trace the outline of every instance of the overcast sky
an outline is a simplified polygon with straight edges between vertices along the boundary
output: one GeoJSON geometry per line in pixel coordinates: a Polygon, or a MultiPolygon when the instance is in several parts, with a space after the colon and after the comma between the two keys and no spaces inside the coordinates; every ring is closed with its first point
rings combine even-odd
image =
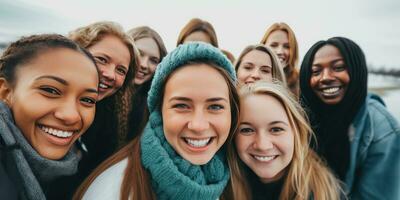
{"type": "Polygon", "coordinates": [[[396,0],[334,0],[312,0],[298,1],[281,0],[277,1],[257,0],[143,0],[110,0],[106,1],[96,0],[34,0],[0,0],[0,43],[15,39],[20,36],[35,33],[44,33],[49,32],[65,34],[69,31],[81,26],[100,20],[111,20],[119,23],[127,30],[136,26],[147,25],[159,32],[169,50],[174,48],[181,28],[193,17],[198,17],[208,21],[213,24],[218,36],[220,47],[231,51],[236,57],[245,46],[259,42],[267,27],[273,23],[281,21],[288,23],[294,31],[299,43],[301,58],[310,46],[319,40],[335,36],[345,36],[357,42],[365,52],[368,63],[377,66],[384,66],[400,69],[400,64],[398,60],[400,56],[400,1],[396,0]]]}

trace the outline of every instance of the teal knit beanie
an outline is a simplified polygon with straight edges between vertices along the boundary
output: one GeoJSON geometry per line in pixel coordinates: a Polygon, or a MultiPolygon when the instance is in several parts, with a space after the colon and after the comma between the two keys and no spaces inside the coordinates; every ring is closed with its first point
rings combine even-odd
{"type": "Polygon", "coordinates": [[[165,83],[165,81],[169,74],[170,74],[178,68],[186,64],[191,61],[208,61],[214,63],[218,66],[227,71],[233,81],[236,82],[236,74],[233,66],[230,61],[221,51],[221,50],[209,44],[202,42],[191,42],[189,43],[180,45],[166,56],[158,66],[155,72],[151,86],[148,95],[148,104],[149,112],[152,113],[157,107],[161,98],[160,96],[165,83]]]}

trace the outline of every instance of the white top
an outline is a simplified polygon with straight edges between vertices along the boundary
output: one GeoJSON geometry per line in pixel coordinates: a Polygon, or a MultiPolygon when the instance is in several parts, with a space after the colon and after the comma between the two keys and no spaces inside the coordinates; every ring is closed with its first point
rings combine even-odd
{"type": "Polygon", "coordinates": [[[82,200],[113,200],[111,199],[120,200],[120,195],[121,186],[123,179],[124,173],[128,163],[128,159],[126,158],[115,164],[106,170],[97,177],[92,183],[84,195],[82,200]]]}

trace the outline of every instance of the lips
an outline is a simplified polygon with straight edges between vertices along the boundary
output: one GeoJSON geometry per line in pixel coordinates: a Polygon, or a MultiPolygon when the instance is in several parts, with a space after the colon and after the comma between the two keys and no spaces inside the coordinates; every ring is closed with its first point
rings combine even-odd
{"type": "Polygon", "coordinates": [[[67,138],[72,136],[74,132],[78,132],[75,130],[76,131],[67,130],[63,130],[46,126],[42,125],[38,125],[40,129],[44,131],[45,133],[58,137],[63,138],[67,138]]]}
{"type": "Polygon", "coordinates": [[[262,162],[269,162],[273,160],[277,157],[279,156],[277,155],[268,155],[270,156],[264,155],[266,156],[262,155],[250,155],[256,160],[262,162]]]}
{"type": "Polygon", "coordinates": [[[136,76],[135,74],[136,78],[142,79],[146,77],[147,73],[146,73],[142,71],[137,71],[136,76]]]}
{"type": "Polygon", "coordinates": [[[187,146],[190,150],[198,152],[199,151],[203,151],[207,150],[209,145],[213,142],[214,138],[215,137],[200,138],[196,138],[182,137],[183,141],[187,144],[187,146]]]}
{"type": "Polygon", "coordinates": [[[104,89],[105,90],[111,88],[112,86],[104,81],[100,81],[99,85],[99,89],[104,89]]]}
{"type": "Polygon", "coordinates": [[[326,98],[335,98],[340,95],[341,91],[342,91],[342,87],[340,86],[330,86],[332,87],[328,87],[320,88],[319,91],[322,96],[326,98]]]}

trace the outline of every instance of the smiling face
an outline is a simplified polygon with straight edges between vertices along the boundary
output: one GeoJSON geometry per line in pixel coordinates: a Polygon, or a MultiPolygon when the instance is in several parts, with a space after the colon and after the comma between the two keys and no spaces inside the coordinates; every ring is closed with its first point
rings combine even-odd
{"type": "Polygon", "coordinates": [[[350,80],[346,65],[342,56],[338,49],[332,45],[325,45],[318,50],[315,54],[313,64],[311,68],[311,72],[310,85],[316,95],[320,98],[323,103],[332,105],[337,104],[341,101],[346,93],[348,84],[349,84],[350,80]]]}
{"type": "Polygon", "coordinates": [[[168,80],[165,86],[165,91],[162,106],[162,114],[165,136],[167,140],[179,155],[193,164],[198,165],[202,165],[208,163],[225,142],[229,134],[231,123],[231,111],[228,86],[224,78],[215,68],[205,64],[190,64],[175,71],[168,80]]]}
{"type": "Polygon", "coordinates": [[[134,82],[136,85],[140,85],[152,78],[156,69],[156,68],[160,61],[160,53],[159,48],[156,42],[153,38],[147,37],[146,38],[142,38],[135,41],[135,45],[139,51],[140,53],[139,60],[139,64],[140,64],[135,74],[134,82]]]}
{"type": "Polygon", "coordinates": [[[207,43],[212,44],[211,38],[209,36],[206,32],[202,31],[196,31],[191,33],[184,39],[183,43],[194,42],[198,41],[207,43]]]}
{"type": "Polygon", "coordinates": [[[122,40],[115,36],[111,35],[106,35],[99,41],[95,44],[89,47],[88,50],[94,57],[96,61],[99,71],[100,75],[99,94],[99,101],[113,94],[122,87],[130,66],[131,56],[127,45],[122,42],[122,40]]]}
{"type": "Polygon", "coordinates": [[[293,157],[294,147],[294,135],[285,110],[280,102],[273,97],[272,96],[261,94],[245,96],[241,102],[241,115],[239,129],[235,136],[236,149],[240,158],[260,179],[263,183],[271,182],[280,179],[285,172],[293,157]]]}
{"type": "Polygon", "coordinates": [[[282,30],[276,30],[271,33],[268,38],[266,42],[266,45],[271,48],[278,57],[281,63],[284,68],[288,66],[289,61],[290,51],[290,46],[287,32],[286,32],[282,30]]]}
{"type": "Polygon", "coordinates": [[[244,84],[254,83],[255,82],[259,80],[263,80],[268,82],[272,82],[272,64],[271,57],[265,52],[257,50],[253,50],[244,55],[237,70],[237,75],[239,83],[244,84]]]}
{"type": "Polygon", "coordinates": [[[15,122],[27,140],[36,151],[42,156],[49,159],[56,160],[63,158],[76,140],[84,133],[93,121],[95,112],[95,103],[98,97],[97,87],[99,82],[97,71],[93,62],[81,53],[68,49],[60,48],[46,51],[41,53],[35,58],[28,63],[21,66],[17,69],[15,85],[10,90],[7,100],[12,111],[15,122]]]}

